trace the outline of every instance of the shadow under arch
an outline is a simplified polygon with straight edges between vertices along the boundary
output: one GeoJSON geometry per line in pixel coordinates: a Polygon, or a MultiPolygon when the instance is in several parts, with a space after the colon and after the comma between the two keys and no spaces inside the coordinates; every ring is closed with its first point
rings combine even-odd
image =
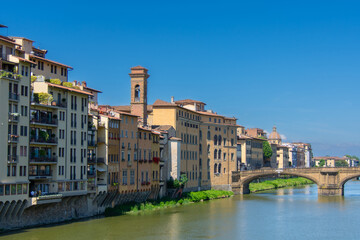
{"type": "Polygon", "coordinates": [[[267,177],[272,177],[277,178],[281,176],[289,176],[302,177],[312,181],[314,184],[318,185],[318,180],[309,175],[300,173],[289,172],[283,171],[285,172],[273,173],[261,173],[250,176],[242,180],[241,183],[242,193],[245,194],[250,193],[249,186],[250,183],[255,180],[260,178],[267,177]]]}
{"type": "Polygon", "coordinates": [[[344,178],[340,181],[339,185],[342,189],[342,195],[344,195],[344,185],[349,181],[355,178],[359,178],[360,177],[360,173],[356,173],[358,174],[355,174],[348,176],[344,178]]]}

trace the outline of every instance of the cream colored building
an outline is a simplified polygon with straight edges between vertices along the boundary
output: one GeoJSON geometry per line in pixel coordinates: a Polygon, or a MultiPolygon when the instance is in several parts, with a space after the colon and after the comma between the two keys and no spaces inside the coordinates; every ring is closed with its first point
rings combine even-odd
{"type": "Polygon", "coordinates": [[[277,148],[277,160],[278,168],[281,169],[288,168],[289,166],[289,151],[287,146],[283,145],[278,145],[277,148]]]}
{"type": "Polygon", "coordinates": [[[21,46],[12,39],[0,35],[0,103],[2,111],[0,115],[0,145],[1,147],[0,156],[3,160],[0,164],[0,203],[2,210],[0,217],[7,217],[11,214],[16,215],[26,205],[29,194],[29,178],[28,174],[29,166],[28,160],[29,154],[29,132],[30,128],[29,124],[30,106],[29,102],[31,91],[30,89],[31,61],[26,60],[21,46]]]}

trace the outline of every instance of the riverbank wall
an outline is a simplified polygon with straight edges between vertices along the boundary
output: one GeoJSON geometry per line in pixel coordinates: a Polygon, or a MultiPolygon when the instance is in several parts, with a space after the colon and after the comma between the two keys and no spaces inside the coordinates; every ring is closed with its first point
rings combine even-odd
{"type": "Polygon", "coordinates": [[[58,223],[86,218],[104,214],[106,208],[130,202],[145,202],[149,197],[151,193],[150,191],[123,194],[107,192],[96,194],[90,194],[79,196],[70,196],[58,198],[47,198],[44,200],[40,198],[29,198],[28,205],[19,216],[14,214],[16,207],[12,207],[12,203],[6,203],[7,208],[1,208],[0,221],[0,232],[5,231],[26,228],[58,223]]]}

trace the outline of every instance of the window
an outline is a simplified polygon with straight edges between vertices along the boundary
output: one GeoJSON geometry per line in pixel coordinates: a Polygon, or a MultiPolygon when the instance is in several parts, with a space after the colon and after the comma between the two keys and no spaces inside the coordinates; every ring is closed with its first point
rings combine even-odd
{"type": "Polygon", "coordinates": [[[135,171],[134,170],[130,170],[130,185],[134,185],[135,183],[135,171]]]}
{"type": "Polygon", "coordinates": [[[127,185],[127,170],[123,170],[122,180],[122,184],[125,185],[127,185]]]}
{"type": "Polygon", "coordinates": [[[214,152],[214,159],[217,159],[217,149],[215,149],[214,152]]]}

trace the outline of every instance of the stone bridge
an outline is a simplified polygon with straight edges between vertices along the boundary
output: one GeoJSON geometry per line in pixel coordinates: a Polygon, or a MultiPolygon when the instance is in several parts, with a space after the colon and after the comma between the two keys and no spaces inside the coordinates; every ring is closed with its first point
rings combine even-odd
{"type": "Polygon", "coordinates": [[[257,170],[249,171],[238,171],[232,173],[232,189],[235,194],[246,194],[250,193],[249,185],[253,180],[264,177],[279,177],[283,175],[302,177],[311,180],[318,185],[318,195],[333,196],[340,195],[344,195],[344,184],[351,179],[355,178],[360,177],[360,167],[344,167],[342,168],[295,168],[277,169],[265,168],[257,170]]]}

